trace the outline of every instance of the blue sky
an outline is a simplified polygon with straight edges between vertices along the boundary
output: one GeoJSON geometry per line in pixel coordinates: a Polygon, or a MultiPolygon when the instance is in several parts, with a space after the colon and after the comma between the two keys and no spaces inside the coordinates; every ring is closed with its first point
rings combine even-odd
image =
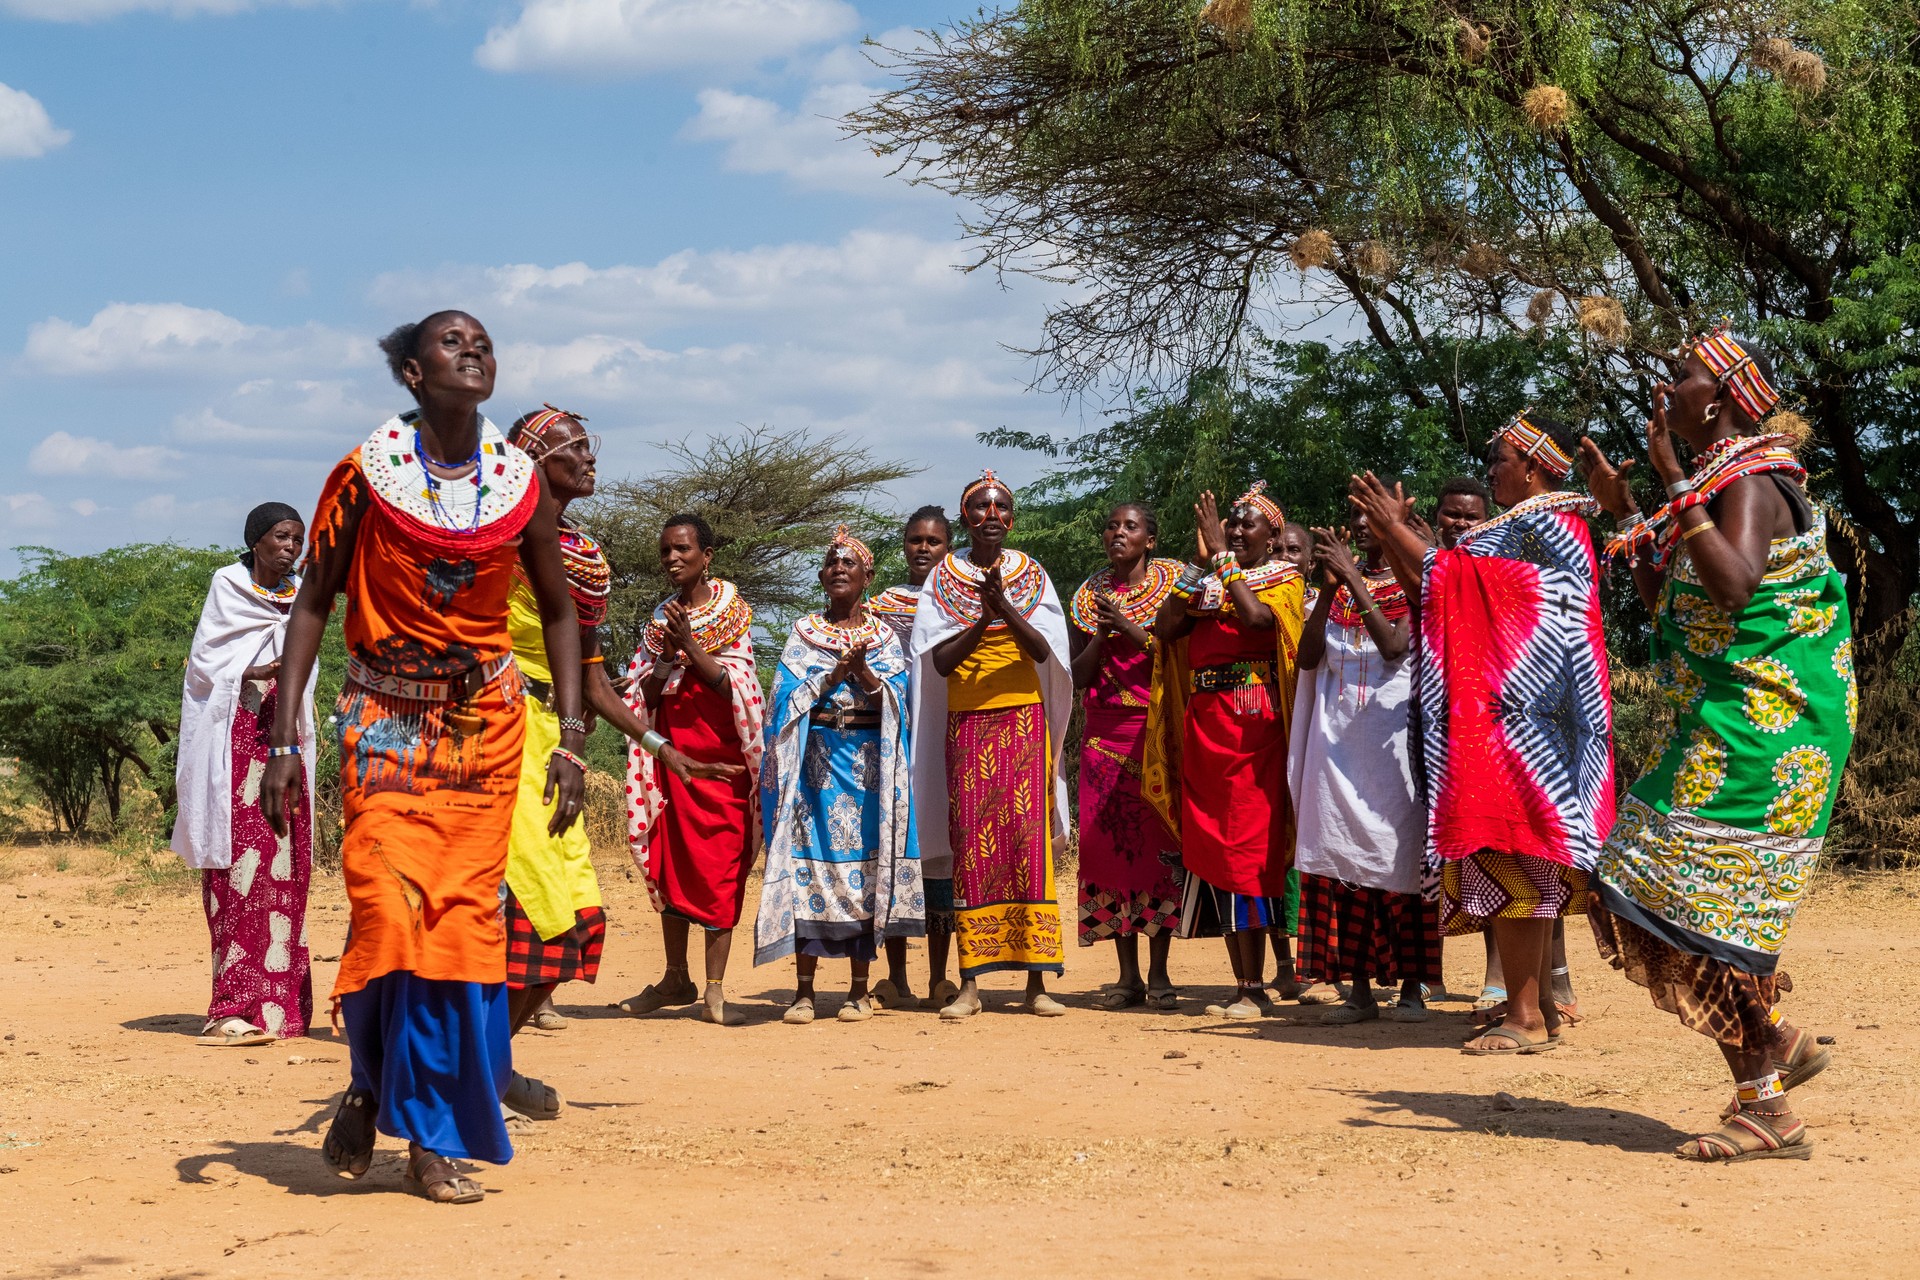
{"type": "Polygon", "coordinates": [[[607,439],[602,472],[631,475],[658,465],[657,442],[758,424],[836,431],[931,468],[895,493],[902,505],[947,499],[983,464],[1025,479],[1036,460],[984,450],[972,438],[982,428],[1076,429],[1100,408],[1026,391],[1032,367],[1002,346],[1034,340],[1050,288],[962,275],[956,205],[902,184],[830,122],[884,80],[856,48],[863,35],[901,41],[968,8],[948,0],[0,0],[0,425],[12,464],[0,481],[0,548],[39,543],[77,552],[134,540],[235,543],[244,510],[269,497],[309,507],[328,466],[404,401],[372,344],[388,327],[446,305],[473,310],[501,343],[501,385],[487,411],[501,423],[544,400],[587,413],[607,439]]]}

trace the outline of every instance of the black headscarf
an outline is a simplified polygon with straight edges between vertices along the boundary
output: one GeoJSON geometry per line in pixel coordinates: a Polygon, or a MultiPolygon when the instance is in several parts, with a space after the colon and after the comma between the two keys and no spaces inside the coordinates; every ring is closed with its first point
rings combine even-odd
{"type": "Polygon", "coordinates": [[[251,569],[253,562],[253,547],[271,530],[279,523],[290,520],[304,524],[304,518],[298,510],[284,503],[268,502],[255,507],[249,514],[244,525],[244,549],[237,559],[251,569]]]}

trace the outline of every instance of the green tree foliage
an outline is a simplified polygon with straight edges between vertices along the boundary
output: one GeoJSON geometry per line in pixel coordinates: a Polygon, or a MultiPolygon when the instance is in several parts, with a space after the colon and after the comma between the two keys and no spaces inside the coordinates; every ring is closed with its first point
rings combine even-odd
{"type": "Polygon", "coordinates": [[[715,532],[716,550],[711,572],[736,584],[753,607],[762,632],[780,642],[793,619],[818,606],[821,598],[815,574],[819,559],[839,525],[846,524],[878,552],[897,549],[899,519],[872,507],[886,485],[916,473],[917,467],[883,459],[835,434],[816,439],[803,430],[781,432],[764,428],[708,438],[696,446],[682,442],[665,446],[675,465],[636,478],[603,483],[595,497],[574,508],[580,523],[602,543],[613,571],[613,592],[604,635],[610,661],[620,665],[634,651],[645,623],[672,588],[659,567],[658,540],[665,519],[688,511],[704,516],[715,532]]]}
{"type": "Polygon", "coordinates": [[[171,808],[173,801],[173,750],[178,729],[184,662],[213,570],[232,560],[232,551],[142,543],[87,556],[68,556],[43,548],[23,548],[21,575],[0,585],[0,749],[19,757],[23,774],[42,795],[59,823],[72,833],[85,830],[96,795],[104,799],[112,822],[120,818],[123,775],[127,766],[171,808]]]}
{"type": "Polygon", "coordinates": [[[904,176],[965,198],[979,268],[1039,273],[1077,285],[1034,344],[1045,376],[1071,389],[1114,376],[1177,387],[1196,369],[1236,369],[1282,317],[1275,304],[1300,295],[1343,309],[1371,351],[1339,353],[1397,383],[1396,403],[1465,460],[1489,424],[1481,405],[1538,397],[1575,422],[1631,433],[1680,340],[1724,316],[1771,347],[1790,398],[1804,403],[1814,483],[1861,535],[1833,547],[1856,584],[1864,657],[1896,653],[1920,576],[1920,529],[1905,480],[1920,462],[1920,182],[1917,178],[1920,0],[1564,0],[1027,0],[936,32],[918,49],[891,52],[901,83],[848,121],[855,135],[899,159],[904,176]],[[1537,333],[1537,369],[1489,394],[1487,369],[1460,354],[1500,357],[1537,333]]]}

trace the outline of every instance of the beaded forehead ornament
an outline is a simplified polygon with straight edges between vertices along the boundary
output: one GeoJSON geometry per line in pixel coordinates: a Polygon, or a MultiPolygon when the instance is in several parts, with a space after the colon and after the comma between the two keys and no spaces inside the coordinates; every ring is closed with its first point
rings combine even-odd
{"type": "Polygon", "coordinates": [[[1780,400],[1780,394],[1760,372],[1752,357],[1728,331],[1725,321],[1721,325],[1690,343],[1681,353],[1683,359],[1688,355],[1698,357],[1750,418],[1757,422],[1764,418],[1780,400]]]}
{"type": "Polygon", "coordinates": [[[550,404],[543,404],[543,409],[529,415],[517,425],[512,442],[526,452],[538,458],[545,452],[545,436],[558,422],[569,420],[583,425],[588,419],[573,412],[558,409],[550,404]]]}
{"type": "Polygon", "coordinates": [[[996,487],[1007,493],[1009,505],[1012,505],[1012,491],[998,479],[993,470],[987,469],[978,478],[967,485],[963,490],[960,506],[964,516],[965,506],[972,493],[984,487],[996,487]]]}
{"type": "Polygon", "coordinates": [[[1516,415],[1496,436],[1495,440],[1504,438],[1519,452],[1533,459],[1556,478],[1564,479],[1573,473],[1573,461],[1548,434],[1530,422],[1527,415],[1531,413],[1530,406],[1516,415]]]}
{"type": "Polygon", "coordinates": [[[870,572],[874,566],[874,557],[869,548],[859,539],[853,535],[847,525],[843,524],[838,526],[829,548],[829,555],[836,549],[845,548],[863,568],[870,572]]]}
{"type": "Polygon", "coordinates": [[[1263,516],[1277,532],[1287,522],[1281,507],[1266,495],[1267,483],[1263,478],[1254,481],[1248,490],[1235,500],[1233,507],[1249,507],[1263,516]]]}

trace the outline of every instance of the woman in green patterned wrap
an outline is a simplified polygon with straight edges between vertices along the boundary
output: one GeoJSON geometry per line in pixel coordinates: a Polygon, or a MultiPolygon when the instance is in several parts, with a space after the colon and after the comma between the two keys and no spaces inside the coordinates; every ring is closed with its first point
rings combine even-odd
{"type": "Polygon", "coordinates": [[[1676,1154],[1704,1162],[1807,1157],[1812,1145],[1785,1092],[1823,1070],[1830,1056],[1811,1033],[1781,1020],[1775,998],[1793,986],[1776,961],[1817,859],[1853,734],[1858,705],[1844,582],[1827,556],[1825,520],[1807,498],[1794,448],[1800,432],[1758,427],[1779,400],[1767,364],[1731,335],[1716,330],[1685,350],[1681,380],[1655,389],[1648,458],[1671,499],[1651,520],[1640,516],[1625,480],[1590,440],[1582,443],[1592,492],[1622,525],[1610,548],[1629,554],[1637,587],[1658,622],[1653,651],[1666,725],[1654,758],[1625,798],[1594,877],[1591,919],[1601,954],[1689,1027],[1716,1039],[1736,1081],[1736,1097],[1718,1132],[1688,1140],[1676,1154]],[[1677,461],[1668,431],[1690,444],[1695,465],[1691,475],[1677,461]]]}

